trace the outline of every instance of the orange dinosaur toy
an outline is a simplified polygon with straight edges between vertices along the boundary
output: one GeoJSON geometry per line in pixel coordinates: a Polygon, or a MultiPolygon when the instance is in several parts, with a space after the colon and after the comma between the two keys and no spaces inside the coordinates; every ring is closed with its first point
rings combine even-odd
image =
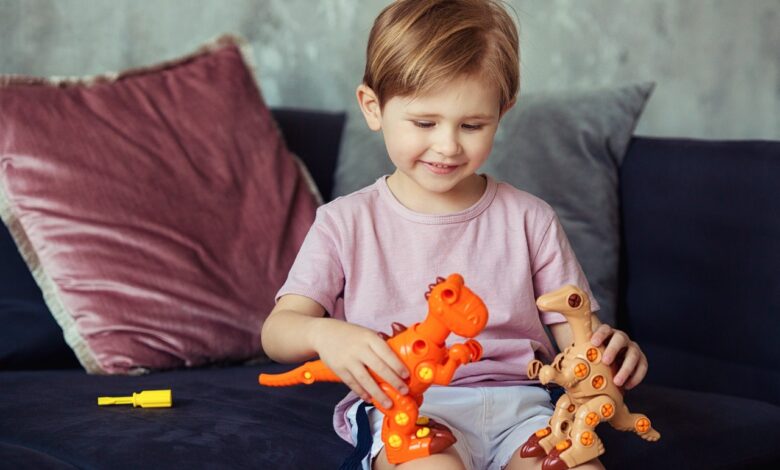
{"type": "MultiPolygon", "coordinates": [[[[449,384],[458,366],[481,359],[482,346],[474,339],[447,348],[445,341],[451,332],[464,337],[473,338],[485,327],[488,317],[488,312],[482,300],[464,285],[464,279],[458,274],[452,274],[446,279],[438,278],[425,294],[429,305],[427,319],[408,328],[395,322],[392,337],[379,333],[407,367],[411,377],[405,380],[410,390],[407,395],[401,394],[371,370],[372,375],[382,390],[394,402],[390,408],[385,408],[376,402],[372,404],[384,414],[382,439],[385,444],[388,461],[394,465],[420,457],[440,452],[453,444],[457,440],[446,426],[419,415],[419,407],[423,401],[423,393],[431,384],[444,385],[449,384]]],[[[277,375],[259,374],[260,385],[275,386],[285,386],[303,383],[308,384],[318,381],[340,382],[339,377],[319,360],[306,363],[291,371],[277,375]]]]}
{"type": "Polygon", "coordinates": [[[548,426],[532,435],[520,450],[521,457],[541,457],[547,454],[542,466],[543,470],[563,470],[586,462],[604,453],[604,446],[594,430],[599,423],[607,421],[615,428],[622,431],[633,431],[645,440],[656,441],[661,436],[651,425],[649,420],[644,414],[630,412],[623,401],[623,390],[613,383],[614,368],[601,362],[605,346],[595,347],[590,342],[592,334],[590,299],[586,293],[574,286],[568,285],[537,298],[537,306],[542,311],[560,312],[566,317],[573,331],[574,343],[556,356],[551,365],[544,365],[537,359],[528,364],[527,376],[532,379],[539,377],[542,384],[553,382],[565,387],[566,392],[558,401],[548,426]]]}

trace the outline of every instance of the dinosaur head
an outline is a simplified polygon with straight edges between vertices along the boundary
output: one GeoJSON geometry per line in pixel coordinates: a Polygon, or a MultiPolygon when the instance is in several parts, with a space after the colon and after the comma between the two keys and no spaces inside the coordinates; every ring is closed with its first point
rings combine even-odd
{"type": "Polygon", "coordinates": [[[567,317],[584,317],[591,314],[590,300],[587,293],[575,286],[571,285],[567,285],[556,290],[543,295],[537,299],[536,304],[539,309],[544,312],[558,312],[567,317]]]}
{"type": "Polygon", "coordinates": [[[431,284],[426,295],[429,305],[429,312],[433,316],[451,331],[460,336],[470,338],[476,336],[486,325],[488,318],[488,311],[481,299],[464,285],[464,279],[458,274],[452,274],[446,279],[439,277],[435,284],[431,284]]]}

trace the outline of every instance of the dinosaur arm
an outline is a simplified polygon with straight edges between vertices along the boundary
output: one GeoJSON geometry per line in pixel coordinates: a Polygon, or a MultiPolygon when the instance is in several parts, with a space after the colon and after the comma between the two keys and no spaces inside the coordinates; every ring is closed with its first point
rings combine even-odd
{"type": "Polygon", "coordinates": [[[477,341],[469,339],[464,343],[455,344],[449,348],[447,358],[444,364],[437,365],[434,383],[440,385],[448,385],[451,381],[455,371],[458,367],[466,363],[478,361],[482,355],[482,347],[477,341]]]}

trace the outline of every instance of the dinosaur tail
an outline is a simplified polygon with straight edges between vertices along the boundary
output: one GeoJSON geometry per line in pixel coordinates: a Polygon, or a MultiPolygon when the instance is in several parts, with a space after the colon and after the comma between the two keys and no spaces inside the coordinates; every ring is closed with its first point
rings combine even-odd
{"type": "Polygon", "coordinates": [[[258,379],[260,384],[266,386],[289,386],[301,384],[311,384],[315,382],[342,382],[342,380],[334,373],[320,360],[316,360],[305,363],[299,367],[287,372],[279,374],[260,374],[258,379]]]}

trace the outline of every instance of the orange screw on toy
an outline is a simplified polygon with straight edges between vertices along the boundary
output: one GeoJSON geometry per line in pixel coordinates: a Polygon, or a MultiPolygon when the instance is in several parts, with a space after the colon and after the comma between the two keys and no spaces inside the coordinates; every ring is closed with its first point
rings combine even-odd
{"type": "MultiPolygon", "coordinates": [[[[438,278],[435,284],[431,284],[426,295],[428,302],[428,315],[424,321],[407,328],[397,323],[392,324],[393,336],[381,335],[410,371],[410,378],[405,379],[410,392],[404,396],[371,370],[372,375],[382,390],[394,403],[387,409],[374,401],[374,406],[384,414],[382,436],[389,462],[395,464],[440,452],[453,444],[456,439],[447,427],[419,414],[419,407],[423,401],[423,392],[433,384],[448,386],[458,366],[481,359],[482,346],[474,339],[447,348],[445,341],[451,332],[466,338],[472,338],[484,329],[488,319],[488,311],[480,298],[464,285],[464,279],[458,274],[452,274],[446,279],[438,278]]],[[[285,386],[303,383],[308,384],[318,381],[341,382],[339,378],[320,360],[308,362],[289,372],[275,375],[259,374],[260,385],[275,386],[285,386]]]]}
{"type": "Polygon", "coordinates": [[[533,434],[521,448],[521,457],[541,457],[547,455],[542,464],[542,470],[561,470],[573,467],[593,459],[604,453],[604,446],[595,431],[596,426],[605,420],[618,430],[634,432],[647,441],[657,441],[661,435],[652,427],[648,418],[641,413],[631,413],[623,401],[623,391],[613,383],[613,368],[601,362],[605,346],[595,347],[590,342],[592,334],[590,299],[586,293],[574,286],[569,285],[537,298],[537,306],[541,311],[562,313],[570,324],[574,337],[574,343],[557,356],[550,365],[544,365],[537,359],[528,364],[527,376],[532,379],[538,377],[542,384],[553,382],[564,387],[566,392],[558,401],[548,427],[533,434]]]}

